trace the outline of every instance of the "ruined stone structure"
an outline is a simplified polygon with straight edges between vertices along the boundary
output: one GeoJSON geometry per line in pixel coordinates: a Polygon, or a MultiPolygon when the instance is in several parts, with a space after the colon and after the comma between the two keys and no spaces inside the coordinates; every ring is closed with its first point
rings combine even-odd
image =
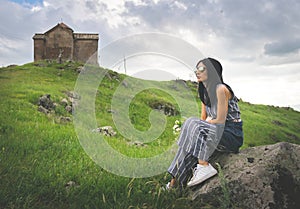
{"type": "Polygon", "coordinates": [[[95,54],[97,58],[99,34],[76,33],[69,27],[63,23],[58,23],[57,25],[43,34],[37,33],[33,36],[34,44],[34,61],[42,60],[46,59],[63,61],[70,60],[82,62],[86,62],[91,56],[95,54]]]}

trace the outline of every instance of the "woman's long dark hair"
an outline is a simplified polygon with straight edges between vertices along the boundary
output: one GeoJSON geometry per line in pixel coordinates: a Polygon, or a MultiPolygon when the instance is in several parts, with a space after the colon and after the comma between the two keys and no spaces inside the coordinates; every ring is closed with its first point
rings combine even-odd
{"type": "Polygon", "coordinates": [[[202,60],[201,60],[197,63],[196,68],[201,62],[206,66],[207,72],[207,76],[208,76],[206,88],[202,82],[199,82],[198,87],[198,91],[200,99],[205,105],[211,107],[212,104],[217,102],[216,89],[217,85],[220,84],[224,84],[232,94],[232,97],[234,94],[230,86],[229,86],[223,82],[222,72],[223,70],[221,63],[217,60],[212,58],[206,58],[202,60]]]}

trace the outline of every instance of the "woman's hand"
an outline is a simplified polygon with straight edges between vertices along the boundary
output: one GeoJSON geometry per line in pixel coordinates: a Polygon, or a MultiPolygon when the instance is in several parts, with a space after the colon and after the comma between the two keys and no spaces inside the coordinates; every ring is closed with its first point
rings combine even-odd
{"type": "Polygon", "coordinates": [[[210,117],[207,117],[206,120],[208,122],[212,120],[214,118],[210,117]]]}

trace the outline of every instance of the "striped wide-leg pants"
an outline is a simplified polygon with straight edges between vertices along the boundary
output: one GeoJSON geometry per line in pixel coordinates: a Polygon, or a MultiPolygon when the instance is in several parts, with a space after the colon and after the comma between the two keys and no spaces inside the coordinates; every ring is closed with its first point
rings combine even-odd
{"type": "Polygon", "coordinates": [[[185,186],[187,182],[191,176],[192,172],[192,168],[196,165],[199,159],[204,161],[208,161],[209,157],[213,154],[221,138],[224,127],[223,125],[219,125],[211,124],[198,118],[188,118],[184,123],[181,129],[180,135],[178,141],[179,148],[175,157],[168,170],[168,171],[177,181],[181,186],[185,186]]]}

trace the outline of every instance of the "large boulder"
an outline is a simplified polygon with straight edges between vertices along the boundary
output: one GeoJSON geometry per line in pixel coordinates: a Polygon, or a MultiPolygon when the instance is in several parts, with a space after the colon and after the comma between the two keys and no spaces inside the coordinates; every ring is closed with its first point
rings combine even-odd
{"type": "Polygon", "coordinates": [[[272,145],[263,146],[248,148],[243,150],[238,154],[219,154],[211,161],[214,166],[217,161],[222,168],[223,178],[217,176],[193,188],[191,193],[192,199],[200,198],[205,202],[216,207],[220,207],[220,202],[214,200],[227,196],[230,200],[230,208],[257,209],[293,209],[300,208],[300,145],[283,142],[272,145]],[[226,187],[221,186],[222,179],[227,182],[226,187]],[[228,191],[226,195],[224,191],[228,191]]]}

